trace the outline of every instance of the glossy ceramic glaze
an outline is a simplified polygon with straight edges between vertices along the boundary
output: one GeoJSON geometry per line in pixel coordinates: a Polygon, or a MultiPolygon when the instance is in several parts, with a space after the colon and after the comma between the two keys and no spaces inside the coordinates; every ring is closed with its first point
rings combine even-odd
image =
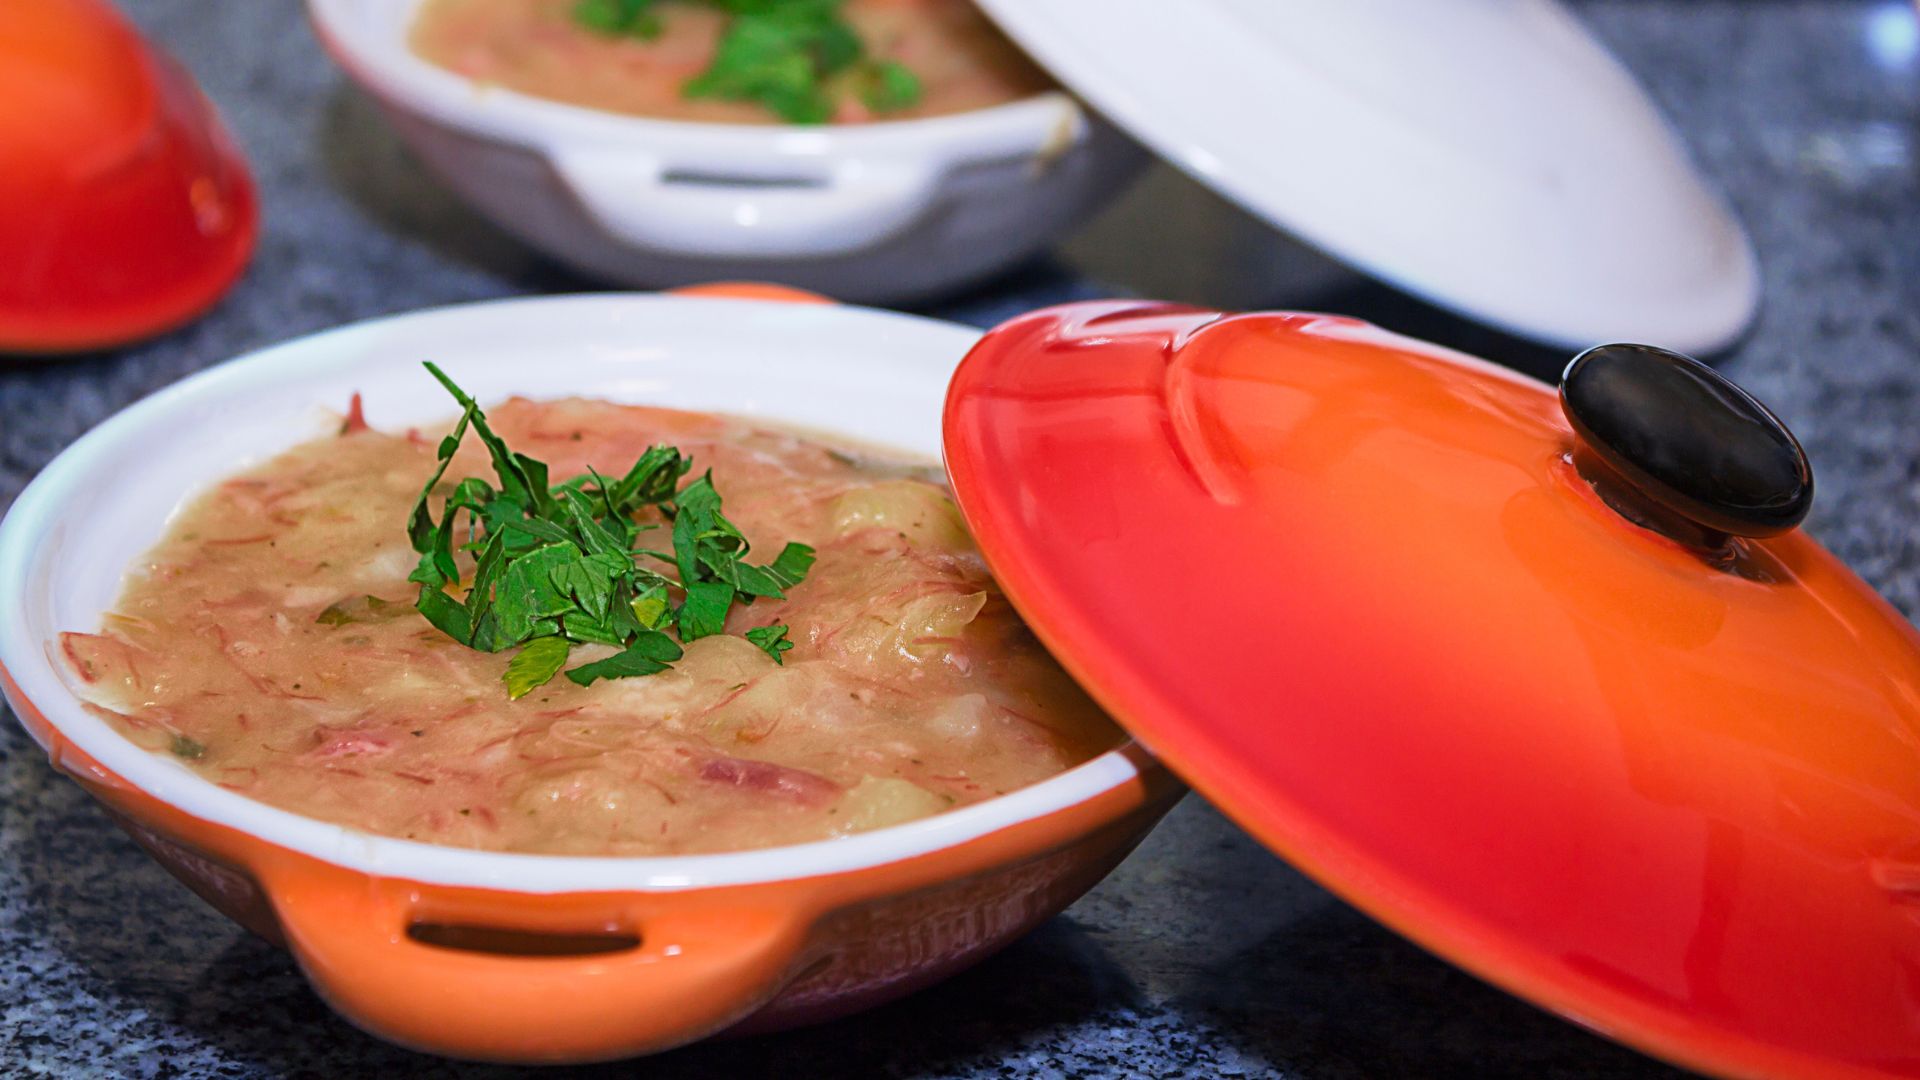
{"type": "Polygon", "coordinates": [[[403,138],[448,187],[508,231],[588,275],[647,288],[743,275],[821,290],[847,300],[893,303],[948,291],[1014,264],[1089,216],[1138,172],[1146,157],[1137,147],[1063,93],[1051,92],[992,108],[919,120],[824,126],[706,124],[620,115],[482,86],[413,55],[405,39],[419,0],[307,0],[319,38],[348,74],[377,97],[403,138]]]}
{"type": "Polygon", "coordinates": [[[211,105],[179,65],[152,50],[105,0],[11,0],[0,6],[0,242],[0,352],[52,352],[104,347],[157,333],[196,315],[223,294],[244,267],[257,232],[257,201],[243,158],[211,105]]]}
{"type": "Polygon", "coordinates": [[[947,402],[946,451],[959,500],[1010,597],[1066,666],[1135,734],[1266,843],[1377,917],[1445,956],[1596,1030],[1692,1066],[1733,1075],[1888,1077],[1920,1072],[1920,918],[1920,638],[1909,623],[1803,533],[1739,540],[1717,561],[1626,521],[1597,496],[1571,462],[1575,438],[1550,387],[1339,317],[1278,314],[1236,316],[1165,306],[1105,302],[1044,310],[991,331],[958,371],[947,402]]]}
{"type": "Polygon", "coordinates": [[[953,365],[977,335],[966,328],[903,316],[787,301],[604,295],[475,305],[358,324],[244,357],[179,383],[112,418],[54,460],[12,505],[0,532],[0,687],[55,766],[92,791],[150,852],[214,905],[264,936],[286,942],[321,995],[358,1026],[403,1044],[451,1056],[502,1061],[585,1061],[666,1049],[725,1029],[762,1030],[837,1016],[919,988],[991,952],[1069,903],[1121,859],[1180,794],[1177,784],[1131,745],[1025,789],[960,810],[848,839],[750,852],[668,858],[575,858],[478,852],[371,836],[253,802],[128,742],[81,706],[51,644],[60,630],[91,627],[114,598],[119,570],[158,538],[172,506],[235,468],[333,429],[350,394],[363,392],[369,421],[390,429],[445,420],[445,405],[414,361],[431,357],[478,397],[575,394],[768,417],[932,455],[936,450],[941,397],[953,365]],[[442,947],[409,932],[422,924],[481,931],[614,936],[611,951],[543,957],[442,947]]]}
{"type": "Polygon", "coordinates": [[[1624,336],[1694,351],[1716,350],[1735,339],[1751,319],[1761,296],[1757,264],[1740,224],[1690,163],[1686,149],[1633,78],[1558,0],[1185,0],[1175,20],[1158,4],[1077,0],[977,0],[1003,28],[1054,75],[1169,162],[1253,213],[1382,280],[1515,333],[1575,348],[1624,336]]]}

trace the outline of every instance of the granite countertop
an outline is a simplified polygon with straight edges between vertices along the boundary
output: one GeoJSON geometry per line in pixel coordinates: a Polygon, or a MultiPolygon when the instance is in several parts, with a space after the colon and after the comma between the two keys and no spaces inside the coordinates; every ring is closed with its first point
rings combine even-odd
{"type": "MultiPolygon", "coordinates": [[[[891,1007],[809,1031],[695,1048],[594,1073],[675,1077],[810,1075],[989,1077],[1656,1077],[1672,1071],[1536,1010],[1423,953],[1327,895],[1191,796],[1122,868],[1064,915],[977,969],[891,1007]]],[[[1920,30],[1905,0],[1586,0],[1574,6],[1652,89],[1751,229],[1764,267],[1767,306],[1752,333],[1718,362],[1786,418],[1810,450],[1822,488],[1810,529],[1908,614],[1920,610],[1920,249],[1920,30]]],[[[420,175],[371,108],[320,55],[295,0],[212,5],[188,0],[124,0],[134,18],[192,68],[232,121],[263,185],[265,228],[252,270],[208,318],[150,344],[56,363],[0,365],[0,509],[56,451],[114,410],[194,370],[249,349],[367,316],[463,300],[592,288],[477,219],[420,175]]],[[[0,1065],[8,1075],[289,1077],[494,1075],[385,1046],[341,1022],[311,993],[286,955],[215,915],[138,851],[7,718],[0,726],[0,1065]]],[[[931,313],[981,324],[1045,302],[1126,290],[1235,305],[1288,305],[1350,312],[1541,372],[1563,358],[1468,326],[1357,277],[1272,233],[1164,168],[1053,257],[931,313]]]]}

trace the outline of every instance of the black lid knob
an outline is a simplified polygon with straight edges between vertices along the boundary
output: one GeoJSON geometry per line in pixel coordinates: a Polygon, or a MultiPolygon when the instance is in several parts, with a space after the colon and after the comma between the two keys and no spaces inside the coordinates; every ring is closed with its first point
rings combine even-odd
{"type": "Polygon", "coordinates": [[[1764,537],[1787,531],[1804,519],[1812,503],[1813,480],[1809,462],[1796,439],[1774,414],[1732,382],[1700,362],[1674,352],[1639,344],[1611,344],[1594,347],[1576,357],[1564,371],[1559,392],[1564,412],[1586,446],[1646,498],[1704,528],[1739,536],[1764,537]]]}

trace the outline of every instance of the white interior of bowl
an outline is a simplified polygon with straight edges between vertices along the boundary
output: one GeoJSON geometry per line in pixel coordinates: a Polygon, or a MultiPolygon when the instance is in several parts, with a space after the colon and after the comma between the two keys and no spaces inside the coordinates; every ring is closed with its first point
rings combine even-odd
{"type": "Polygon", "coordinates": [[[942,116],[865,124],[808,126],[717,124],[625,115],[552,101],[496,87],[485,87],[419,58],[407,46],[407,33],[422,0],[308,0],[308,10],[323,41],[353,76],[389,100],[434,119],[520,145],[546,149],[581,143],[622,144],[659,150],[667,146],[749,168],[755,160],[881,154],[940,158],[949,164],[1051,150],[1085,131],[1080,108],[1064,92],[1052,91],[999,106],[942,116]]]}
{"type": "Polygon", "coordinates": [[[134,786],[201,818],[370,874],[532,892],[608,889],[669,889],[783,879],[857,869],[920,855],[1082,802],[1138,775],[1130,759],[1115,751],[1026,789],[920,821],[844,839],[739,853],[653,858],[586,858],[478,852],[374,836],[274,808],[218,787],[173,759],[141,750],[82,708],[53,644],[61,631],[94,631],[118,594],[124,569],[157,540],[180,502],[224,476],[334,428],[353,391],[363,392],[368,421],[383,429],[437,424],[451,417],[450,401],[419,365],[432,359],[484,403],[515,394],[545,399],[573,395],[766,417],[933,456],[939,453],[943,398],[950,375],[978,332],[952,324],[865,309],[678,297],[604,294],[507,301],[441,309],[355,324],[250,354],[168,387],[107,420],[51,462],[11,507],[0,532],[0,657],[24,693],[68,740],[134,786]]]}

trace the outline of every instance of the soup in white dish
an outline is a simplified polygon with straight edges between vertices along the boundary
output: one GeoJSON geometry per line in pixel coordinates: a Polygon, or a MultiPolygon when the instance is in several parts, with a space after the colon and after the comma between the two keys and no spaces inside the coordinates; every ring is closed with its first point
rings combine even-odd
{"type": "MultiPolygon", "coordinates": [[[[409,512],[438,465],[438,439],[417,432],[381,433],[358,422],[216,484],[177,513],[163,539],[131,568],[123,593],[97,633],[62,634],[61,647],[96,709],[129,739],[237,792],[301,814],[379,834],[484,850],[640,856],[736,850],[831,838],[923,817],[1032,784],[1118,745],[1122,735],[1050,658],[997,590],[933,465],[743,418],[576,400],[511,400],[486,415],[505,445],[548,464],[552,477],[619,477],[651,448],[669,444],[693,466],[676,496],[628,515],[633,563],[671,582],[649,614],[672,637],[671,608],[685,606],[670,517],[705,471],[747,547],[741,565],[808,546],[814,559],[798,583],[724,609],[724,625],[664,647],[677,655],[656,672],[578,682],[555,665],[536,686],[502,681],[531,642],[493,652],[470,646],[423,617],[409,512]]],[[[489,477],[488,451],[468,438],[423,502],[435,518],[462,479],[489,477]]],[[[555,645],[570,672],[626,653],[618,645],[564,640],[555,645]]],[[[477,553],[462,543],[445,597],[470,601],[477,553]]],[[[465,510],[450,528],[461,542],[484,535],[465,510]]],[[[554,639],[578,612],[544,619],[536,633],[554,639]]],[[[637,612],[649,602],[619,594],[637,612]]]]}

